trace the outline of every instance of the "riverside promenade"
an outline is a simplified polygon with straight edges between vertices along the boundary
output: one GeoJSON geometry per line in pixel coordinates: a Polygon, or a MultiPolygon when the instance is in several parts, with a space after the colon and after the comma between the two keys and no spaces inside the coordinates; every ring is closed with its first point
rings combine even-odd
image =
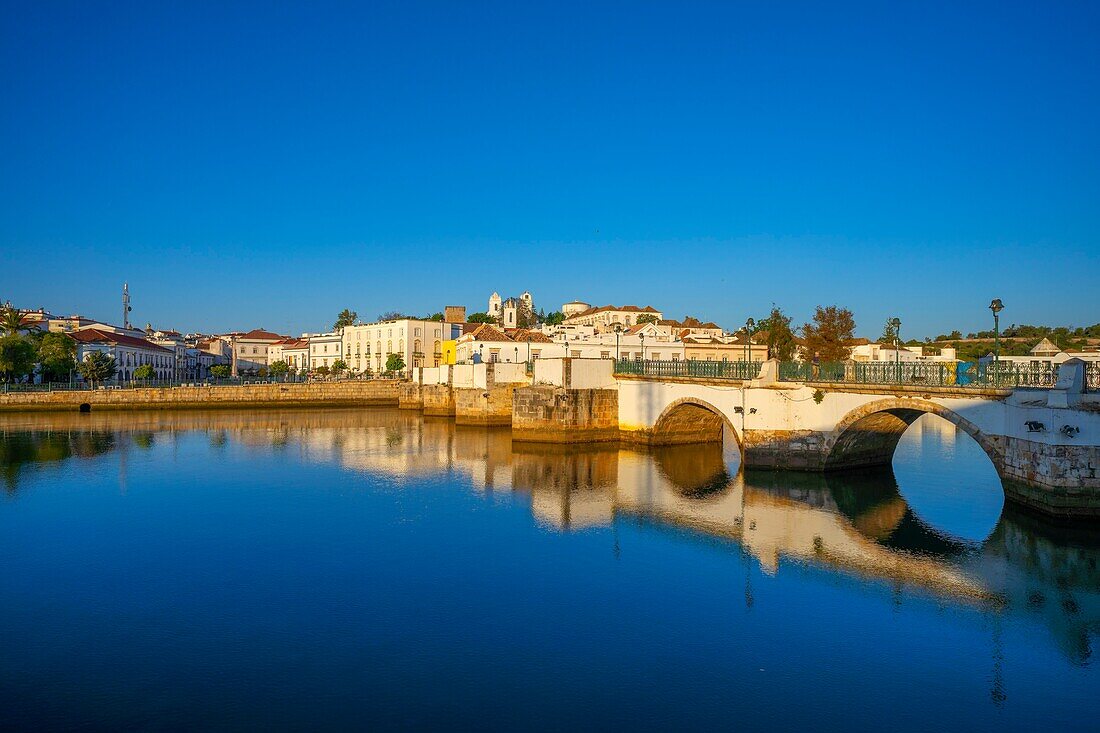
{"type": "Polygon", "coordinates": [[[27,411],[83,411],[161,409],[331,407],[398,406],[403,383],[395,380],[349,381],[338,382],[260,383],[238,385],[141,387],[120,389],[68,390],[0,393],[0,412],[27,411]]]}

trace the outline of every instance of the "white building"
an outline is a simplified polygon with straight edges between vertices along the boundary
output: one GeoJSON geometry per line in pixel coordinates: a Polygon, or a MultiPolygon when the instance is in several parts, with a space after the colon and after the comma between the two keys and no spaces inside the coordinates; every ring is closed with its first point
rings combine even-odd
{"type": "Polygon", "coordinates": [[[289,369],[296,371],[309,368],[309,342],[307,338],[295,338],[291,337],[270,345],[268,350],[269,366],[280,361],[285,362],[289,369]]]}
{"type": "MultiPolygon", "coordinates": [[[[342,335],[339,331],[319,334],[304,334],[302,339],[308,341],[308,367],[311,372],[315,372],[318,368],[323,366],[330,369],[336,361],[342,359],[342,335]]],[[[349,364],[349,371],[354,368],[349,364]]]]}
{"type": "Polygon", "coordinates": [[[461,324],[409,319],[397,320],[347,326],[342,330],[341,339],[343,357],[352,373],[362,373],[368,371],[375,373],[385,372],[389,354],[399,354],[406,368],[438,366],[441,362],[442,341],[455,339],[461,331],[461,324]]]}
{"type": "Polygon", "coordinates": [[[92,328],[71,332],[71,336],[77,343],[76,361],[82,362],[94,351],[102,352],[113,358],[117,368],[113,381],[131,381],[137,368],[144,365],[152,365],[157,379],[167,380],[174,378],[175,362],[175,350],[157,345],[145,339],[134,337],[126,334],[92,328]]]}
{"type": "Polygon", "coordinates": [[[599,307],[591,307],[583,311],[577,312],[565,319],[564,323],[570,325],[584,325],[593,326],[597,332],[611,332],[616,324],[626,328],[637,324],[641,316],[643,321],[653,319],[658,321],[662,319],[662,313],[650,306],[640,307],[632,305],[617,306],[608,305],[599,307]]]}
{"type": "MultiPolygon", "coordinates": [[[[998,360],[1037,371],[1046,368],[1054,367],[1074,358],[1093,363],[1100,363],[1100,351],[1063,351],[1047,338],[1043,338],[1036,346],[1031,349],[1028,355],[1021,356],[999,355],[998,360]]],[[[990,354],[983,358],[983,360],[992,359],[994,355],[990,354]]]]}
{"type": "Polygon", "coordinates": [[[257,371],[262,368],[266,368],[269,362],[268,352],[271,345],[288,338],[261,328],[244,333],[237,332],[218,336],[219,339],[230,345],[231,356],[236,355],[238,372],[257,371]]]}

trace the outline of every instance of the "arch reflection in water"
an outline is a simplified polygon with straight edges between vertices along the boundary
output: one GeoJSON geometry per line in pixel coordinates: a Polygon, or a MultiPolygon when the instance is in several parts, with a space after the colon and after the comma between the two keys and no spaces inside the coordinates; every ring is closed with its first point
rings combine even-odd
{"type": "MultiPolygon", "coordinates": [[[[932,504],[921,504],[920,491],[932,496],[946,478],[932,470],[942,461],[927,459],[937,444],[943,457],[966,449],[957,437],[936,428],[915,430],[910,455],[903,439],[898,462],[899,483],[889,471],[819,475],[730,471],[720,443],[636,450],[615,447],[563,448],[512,445],[508,429],[456,428],[450,420],[426,420],[402,411],[301,411],[223,412],[8,416],[0,417],[0,467],[9,494],[16,499],[25,474],[74,460],[109,460],[135,450],[152,454],[185,433],[205,433],[210,451],[241,451],[261,459],[274,451],[305,463],[332,463],[396,488],[414,484],[416,478],[455,474],[477,493],[512,492],[530,496],[531,514],[540,525],[567,530],[614,526],[618,517],[640,517],[703,537],[722,538],[757,559],[765,572],[776,573],[784,560],[837,570],[854,577],[904,585],[996,610],[1042,618],[1068,657],[1081,663],[1091,658],[1090,629],[1100,628],[1100,551],[1095,534],[1085,530],[1069,533],[1008,509],[997,515],[989,532],[982,523],[954,524],[932,504]]],[[[954,496],[985,480],[980,463],[954,496]]]]}

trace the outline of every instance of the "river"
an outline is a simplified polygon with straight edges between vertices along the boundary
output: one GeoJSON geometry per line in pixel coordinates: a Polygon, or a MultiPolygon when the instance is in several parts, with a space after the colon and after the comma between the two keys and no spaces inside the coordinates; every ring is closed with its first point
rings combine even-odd
{"type": "Polygon", "coordinates": [[[891,471],[829,475],[739,471],[736,450],[717,445],[642,450],[603,445],[566,448],[512,443],[509,429],[465,428],[405,411],[379,409],[0,415],[0,728],[11,729],[615,729],[1094,730],[1098,724],[1096,646],[1100,632],[1100,529],[1058,525],[1007,506],[993,466],[972,439],[935,416],[923,416],[902,438],[891,471]]]}

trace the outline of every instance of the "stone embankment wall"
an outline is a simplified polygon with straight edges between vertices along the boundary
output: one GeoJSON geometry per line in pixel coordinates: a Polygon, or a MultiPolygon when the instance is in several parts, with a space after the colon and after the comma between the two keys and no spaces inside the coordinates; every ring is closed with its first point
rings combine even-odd
{"type": "Polygon", "coordinates": [[[535,386],[515,389],[512,403],[512,436],[514,441],[529,442],[572,443],[615,441],[620,439],[618,404],[618,391],[614,389],[574,389],[551,386],[535,386]]]}
{"type": "Polygon", "coordinates": [[[456,425],[510,425],[512,421],[513,397],[517,385],[513,384],[492,385],[484,389],[454,388],[454,410],[456,425]]]}
{"type": "Polygon", "coordinates": [[[261,408],[265,407],[328,406],[397,406],[402,390],[402,382],[383,380],[376,381],[320,382],[300,384],[261,384],[236,386],[172,387],[19,393],[0,394],[0,411],[76,411],[86,404],[93,410],[230,408],[235,407],[261,408]]]}
{"type": "Polygon", "coordinates": [[[1002,448],[1002,459],[998,467],[1007,495],[1013,500],[1044,512],[1069,517],[1081,516],[1100,517],[1100,447],[1090,446],[1051,445],[1015,437],[999,437],[1002,448]]]}

